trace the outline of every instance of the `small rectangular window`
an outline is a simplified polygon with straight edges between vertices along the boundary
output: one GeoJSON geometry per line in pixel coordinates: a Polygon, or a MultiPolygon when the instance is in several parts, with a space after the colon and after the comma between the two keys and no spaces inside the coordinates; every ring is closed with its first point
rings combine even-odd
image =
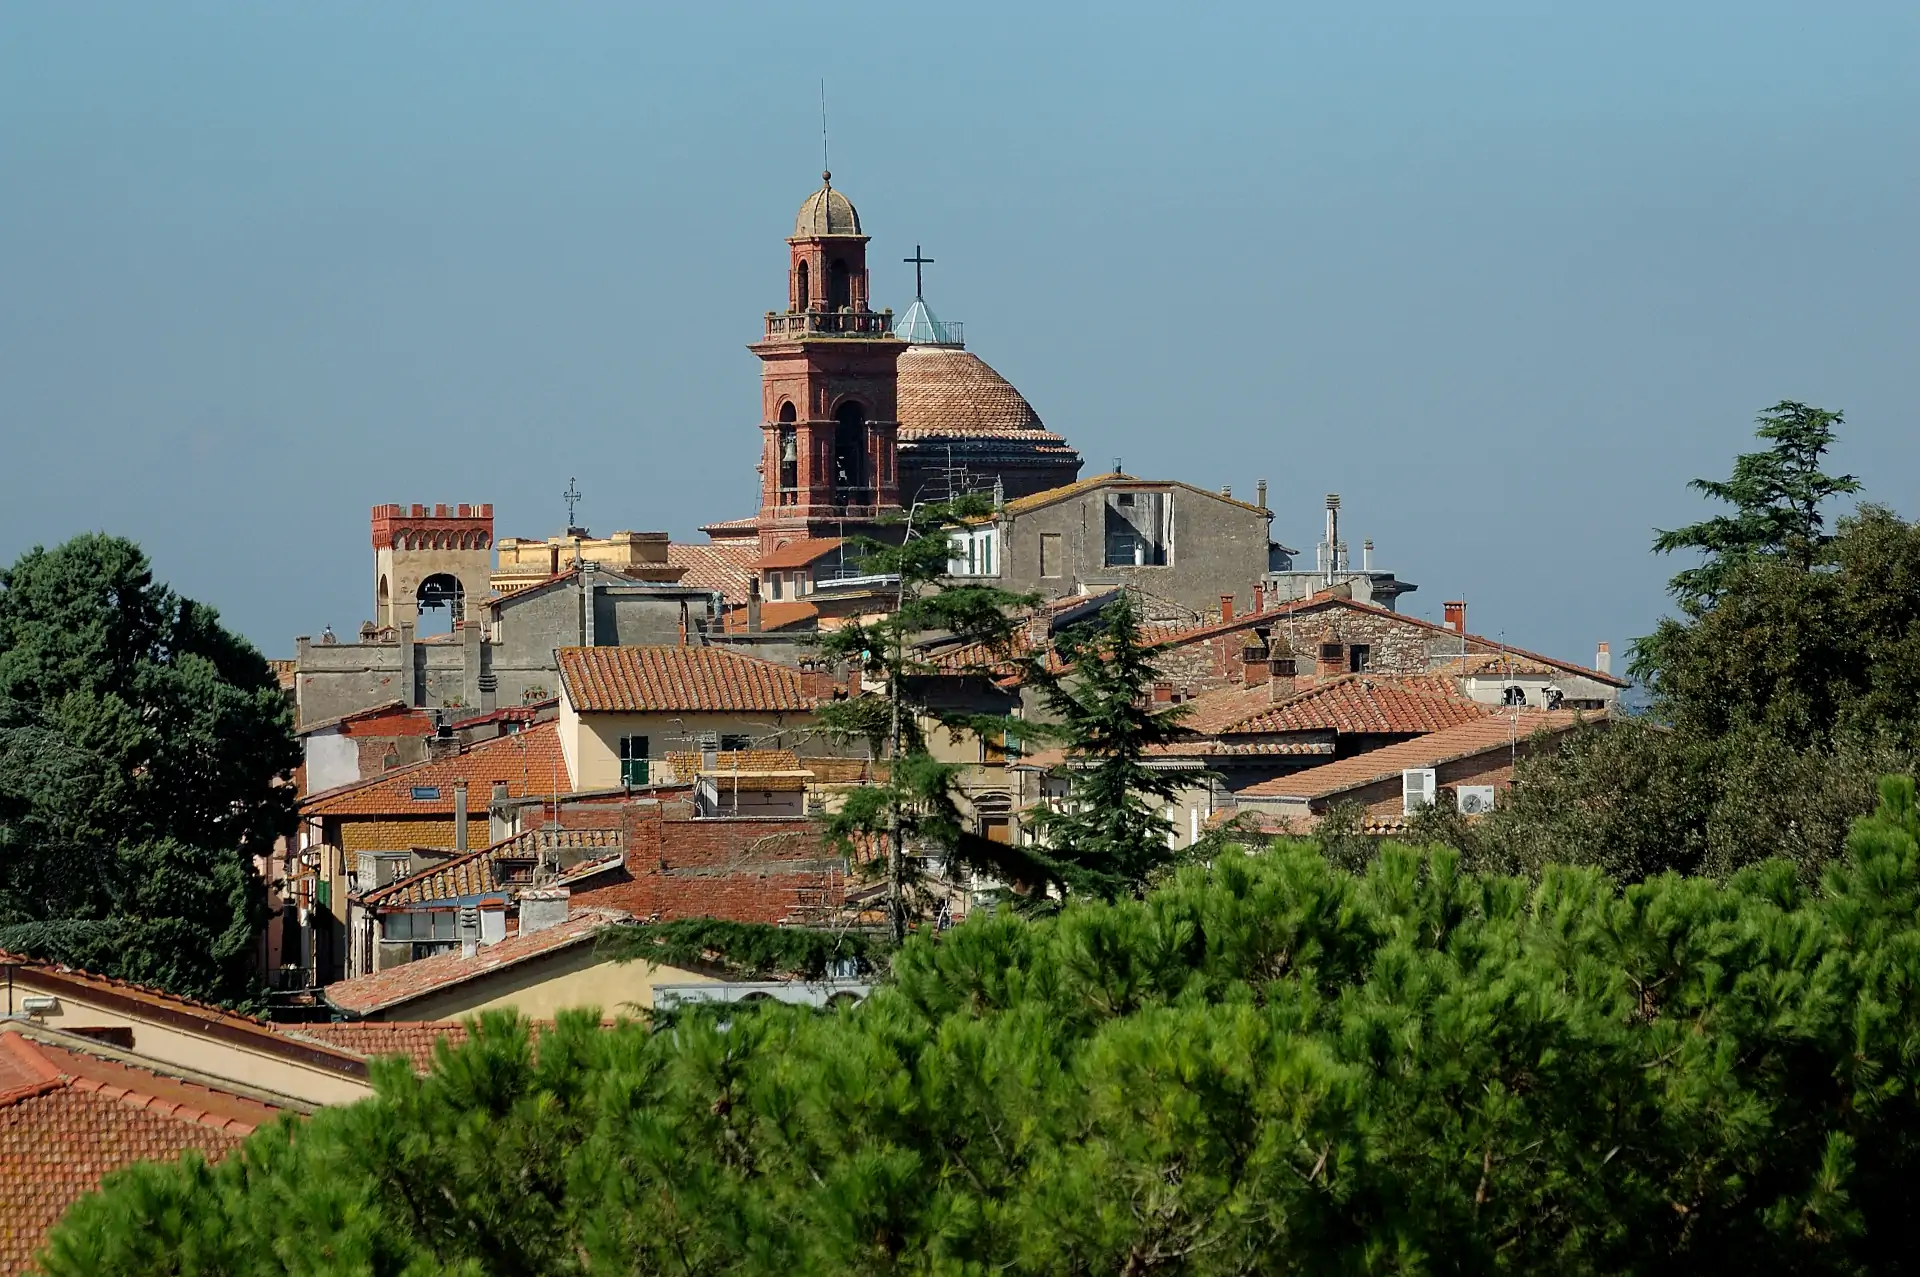
{"type": "Polygon", "coordinates": [[[1370,649],[1368,644],[1353,644],[1348,647],[1349,672],[1357,673],[1366,672],[1370,667],[1370,649]]]}
{"type": "Polygon", "coordinates": [[[440,797],[440,790],[438,786],[412,786],[411,791],[411,800],[416,801],[437,801],[440,797]]]}
{"type": "Polygon", "coordinates": [[[728,734],[722,733],[719,739],[719,748],[723,751],[746,751],[752,748],[752,739],[749,735],[741,734],[728,734]]]}
{"type": "Polygon", "coordinates": [[[774,601],[779,601],[783,598],[782,589],[783,578],[780,574],[776,573],[769,576],[767,581],[768,593],[769,598],[774,601]]]}
{"type": "Polygon", "coordinates": [[[1060,533],[1042,533],[1039,538],[1040,576],[1044,579],[1056,579],[1063,576],[1063,539],[1060,533]]]}
{"type": "Polygon", "coordinates": [[[413,940],[412,917],[409,913],[394,913],[383,916],[382,939],[389,942],[405,942],[413,940]]]}
{"type": "Polygon", "coordinates": [[[621,736],[619,744],[621,779],[622,786],[648,785],[649,763],[649,738],[644,735],[621,736]]]}

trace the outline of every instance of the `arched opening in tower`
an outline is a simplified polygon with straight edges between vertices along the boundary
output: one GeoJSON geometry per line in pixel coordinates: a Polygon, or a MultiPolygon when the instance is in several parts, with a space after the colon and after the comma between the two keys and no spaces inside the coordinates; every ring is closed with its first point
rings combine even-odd
{"type": "Polygon", "coordinates": [[[464,618],[464,589],[458,578],[448,573],[435,573],[421,582],[416,595],[418,614],[415,631],[420,636],[448,633],[464,618]]]}
{"type": "Polygon", "coordinates": [[[834,441],[835,471],[835,495],[838,503],[869,504],[871,495],[868,467],[866,418],[864,408],[858,403],[848,402],[837,411],[834,441]]]}
{"type": "Polygon", "coordinates": [[[828,298],[829,309],[836,311],[851,306],[851,275],[845,260],[836,257],[829,265],[828,298]]]}
{"type": "Polygon", "coordinates": [[[779,426],[776,437],[779,499],[780,504],[792,504],[796,501],[798,458],[797,433],[795,425],[796,411],[790,400],[781,404],[778,416],[779,426]]]}
{"type": "Polygon", "coordinates": [[[809,264],[803,260],[798,263],[796,271],[796,311],[804,311],[810,308],[810,277],[809,264]]]}

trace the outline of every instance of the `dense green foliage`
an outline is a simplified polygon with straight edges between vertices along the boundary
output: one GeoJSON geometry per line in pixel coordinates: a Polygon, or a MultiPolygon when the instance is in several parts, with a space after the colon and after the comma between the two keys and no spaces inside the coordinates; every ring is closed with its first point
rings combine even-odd
{"type": "Polygon", "coordinates": [[[1784,400],[1758,415],[1756,436],[1770,444],[1767,449],[1737,456],[1732,475],[1725,481],[1695,479],[1688,486],[1734,509],[1680,529],[1657,532],[1654,549],[1662,554],[1694,549],[1702,554],[1702,563],[1678,573],[1670,584],[1673,592],[1691,611],[1710,604],[1724,591],[1729,574],[1746,563],[1781,561],[1806,570],[1814,564],[1825,541],[1823,506],[1834,497],[1860,490],[1854,475],[1828,476],[1820,468],[1844,415],[1784,400]]]}
{"type": "Polygon", "coordinates": [[[1194,779],[1192,774],[1155,769],[1146,764],[1151,748],[1174,740],[1183,707],[1156,708],[1152,701],[1154,647],[1143,641],[1143,617],[1132,591],[1124,591],[1094,619],[1059,634],[1054,645],[1055,661],[1032,660],[1027,676],[1066,747],[1072,796],[1062,808],[1034,810],[1027,823],[1041,831],[1043,846],[1035,855],[1049,878],[1069,895],[1107,899],[1138,892],[1174,857],[1168,846],[1171,827],[1161,813],[1166,801],[1194,779]]]}
{"type": "Polygon", "coordinates": [[[868,972],[884,963],[885,946],[880,939],[864,932],[737,922],[711,918],[688,918],[609,929],[599,941],[598,952],[622,961],[645,961],[663,965],[718,967],[737,977],[818,979],[830,974],[836,963],[850,962],[868,972]]]}
{"type": "Polygon", "coordinates": [[[1454,855],[1390,847],[1357,877],[1301,843],[1186,870],[1143,900],[1073,905],[1047,921],[988,915],[901,949],[891,984],[862,1006],[822,1014],[781,1007],[602,1031],[580,1016],[529,1044],[524,1027],[496,1018],[425,1078],[383,1067],[375,1100],[264,1131],[225,1163],[134,1167],[76,1208],[54,1238],[47,1267],[56,1277],[149,1274],[557,1274],[1701,1272],[1899,1273],[1914,1266],[1907,1220],[1920,1126],[1920,818],[1911,781],[1897,781],[1816,891],[1781,864],[1752,867],[1723,882],[1666,875],[1621,890],[1595,870],[1550,869],[1537,880],[1463,873],[1454,855]]]}
{"type": "Polygon", "coordinates": [[[283,782],[298,761],[290,710],[261,654],[221,626],[215,612],[154,582],[148,561],[132,542],[88,534],[51,550],[37,548],[0,573],[0,946],[204,997],[232,998],[246,995],[264,903],[250,860],[293,826],[293,791],[283,782]]]}
{"type": "Polygon", "coordinates": [[[829,837],[860,866],[887,875],[889,912],[896,939],[904,936],[913,918],[925,911],[916,888],[918,859],[905,854],[908,846],[954,863],[981,864],[1004,870],[1007,851],[970,830],[955,793],[961,766],[939,760],[927,746],[928,722],[955,732],[1008,733],[1019,726],[1003,717],[950,711],[925,696],[926,675],[984,673],[1011,654],[1021,624],[1017,613],[1039,600],[948,574],[954,537],[993,511],[990,498],[968,495],[946,503],[916,504],[902,520],[882,526],[885,537],[856,536],[849,539],[864,572],[898,578],[896,610],[823,633],[819,645],[826,657],[860,667],[878,693],[824,705],[817,716],[822,729],[844,740],[866,740],[873,757],[889,762],[883,781],[853,791],[829,820],[829,837]],[[923,648],[930,637],[982,654],[972,665],[930,661],[923,648]]]}
{"type": "Polygon", "coordinates": [[[1656,551],[1702,550],[1703,562],[1673,578],[1677,611],[1637,645],[1634,667],[1652,700],[1647,718],[1575,736],[1559,752],[1521,764],[1519,785],[1493,816],[1469,828],[1442,810],[1420,820],[1420,834],[1459,847],[1476,867],[1535,873],[1551,863],[1598,866],[1628,881],[1670,869],[1721,876],[1763,859],[1786,858],[1810,884],[1840,851],[1852,820],[1871,809],[1879,775],[1913,772],[1920,747],[1920,529],[1881,507],[1865,505],[1827,531],[1826,502],[1859,487],[1851,476],[1828,476],[1821,467],[1841,414],[1783,402],[1759,418],[1768,450],[1738,457],[1728,482],[1696,481],[1692,486],[1732,506],[1732,512],[1657,537],[1656,551]]]}

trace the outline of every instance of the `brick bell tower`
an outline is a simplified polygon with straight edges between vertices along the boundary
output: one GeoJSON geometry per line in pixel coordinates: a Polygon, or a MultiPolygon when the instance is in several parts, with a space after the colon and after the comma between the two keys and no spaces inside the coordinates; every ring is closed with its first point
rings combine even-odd
{"type": "Polygon", "coordinates": [[[853,206],[823,172],[823,186],[802,204],[789,245],[788,305],[783,312],[767,312],[763,339],[749,347],[763,363],[763,416],[762,497],[757,526],[763,552],[791,540],[869,529],[876,519],[898,511],[896,365],[907,343],[892,334],[892,312],[871,310],[865,236],[853,206]]]}

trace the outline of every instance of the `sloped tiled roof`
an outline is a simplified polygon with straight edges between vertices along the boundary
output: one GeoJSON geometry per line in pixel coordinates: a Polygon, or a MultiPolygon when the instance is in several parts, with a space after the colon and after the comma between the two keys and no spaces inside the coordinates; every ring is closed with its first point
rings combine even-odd
{"type": "Polygon", "coordinates": [[[345,1013],[363,1016],[392,1008],[577,944],[592,941],[602,930],[631,921],[629,913],[610,909],[580,909],[573,912],[566,923],[481,947],[474,957],[467,958],[458,950],[331,984],[323,991],[326,1002],[345,1013]]]}
{"type": "MultiPolygon", "coordinates": [[[[1584,721],[1581,714],[1571,711],[1502,712],[1351,757],[1261,782],[1238,792],[1239,800],[1277,799],[1310,800],[1327,798],[1385,780],[1397,778],[1403,770],[1433,767],[1506,747],[1540,732],[1556,734],[1570,730],[1584,721]]],[[[1589,715],[1584,722],[1605,722],[1603,715],[1589,715]]]]}
{"type": "MultiPolygon", "coordinates": [[[[820,612],[814,604],[804,599],[762,603],[760,623],[762,632],[777,632],[791,628],[806,626],[808,622],[817,622],[820,612]]],[[[729,609],[724,618],[726,633],[747,633],[749,621],[747,608],[737,606],[729,609]]]]}
{"type": "Polygon", "coordinates": [[[370,1059],[394,1055],[406,1056],[416,1072],[425,1073],[432,1065],[436,1043],[445,1040],[451,1049],[462,1045],[469,1036],[467,1023],[404,1021],[341,1021],[279,1026],[287,1036],[317,1042],[370,1059]]]}
{"type": "Polygon", "coordinates": [[[680,584],[719,592],[730,603],[744,602],[748,595],[754,565],[760,554],[757,540],[732,540],[705,544],[673,543],[668,546],[669,565],[685,569],[680,584]]]}
{"type": "Polygon", "coordinates": [[[560,843],[572,850],[619,849],[624,841],[620,830],[558,830],[527,830],[480,849],[453,858],[364,894],[362,901],[366,907],[397,908],[492,894],[508,890],[512,885],[501,874],[502,863],[522,863],[539,858],[542,840],[560,843]]]}
{"type": "Polygon", "coordinates": [[[358,1061],[328,1050],[291,1051],[266,1022],[204,1002],[171,994],[158,988],[80,970],[23,955],[0,951],[0,965],[16,968],[11,978],[28,987],[70,988],[74,998],[96,999],[118,1006],[135,1016],[148,1016],[192,1033],[245,1044],[285,1055],[292,1054],[309,1064],[340,1069],[355,1075],[364,1075],[358,1061]]]}
{"type": "Polygon", "coordinates": [[[780,712],[812,710],[818,700],[800,671],[722,648],[677,646],[568,647],[558,651],[561,682],[576,712],[780,712]]]}
{"type": "Polygon", "coordinates": [[[762,557],[757,565],[762,569],[781,569],[803,567],[839,549],[843,543],[843,539],[838,537],[822,538],[799,538],[779,545],[762,557]]]}
{"type": "Polygon", "coordinates": [[[1268,734],[1329,729],[1344,734],[1408,735],[1430,733],[1488,716],[1492,709],[1459,694],[1447,680],[1429,677],[1390,678],[1363,674],[1337,677],[1218,728],[1222,734],[1268,734]]]}
{"type": "Polygon", "coordinates": [[[1061,437],[1046,430],[1036,412],[1020,392],[981,359],[965,349],[953,346],[918,345],[909,347],[899,358],[897,399],[898,437],[903,441],[933,437],[966,436],[1010,437],[1030,440],[1036,445],[1071,452],[1061,437]]]}
{"type": "Polygon", "coordinates": [[[31,1039],[17,1031],[0,1032],[0,1272],[25,1271],[48,1232],[75,1200],[98,1187],[104,1175],[139,1161],[170,1160],[191,1149],[216,1160],[281,1111],[270,1105],[125,1063],[31,1039]]]}
{"type": "Polygon", "coordinates": [[[301,811],[307,816],[446,816],[455,813],[455,781],[467,780],[469,810],[484,814],[496,781],[505,782],[507,795],[514,798],[552,794],[556,775],[564,786],[568,773],[561,751],[557,724],[551,721],[474,744],[456,755],[393,769],[371,779],[308,798],[301,811]]]}
{"type": "Polygon", "coordinates": [[[1180,646],[1283,620],[1337,609],[1390,620],[1454,643],[1464,641],[1482,654],[1494,654],[1497,658],[1531,662],[1556,672],[1582,677],[1619,688],[1629,686],[1623,679],[1581,665],[1512,646],[1474,634],[1463,635],[1446,626],[1324,591],[1308,597],[1274,604],[1261,611],[1238,614],[1230,620],[1207,621],[1156,633],[1156,639],[1170,645],[1180,646]]]}
{"type": "Polygon", "coordinates": [[[1041,508],[1098,488],[1118,486],[1157,490],[1181,490],[1263,515],[1271,513],[1258,506],[1177,480],[1147,481],[1123,473],[1109,472],[1081,479],[1076,482],[1008,501],[1003,509],[1006,514],[1018,514],[1041,508]]]}

